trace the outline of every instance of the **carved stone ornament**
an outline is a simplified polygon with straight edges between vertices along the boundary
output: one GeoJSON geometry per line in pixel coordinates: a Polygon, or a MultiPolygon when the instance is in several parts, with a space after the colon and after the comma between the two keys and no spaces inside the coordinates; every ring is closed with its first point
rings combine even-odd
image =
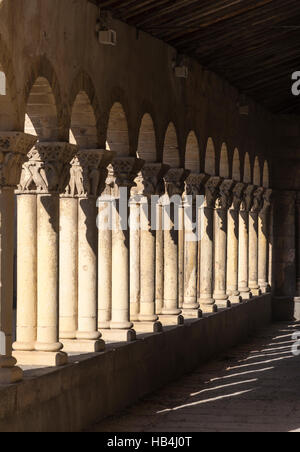
{"type": "Polygon", "coordinates": [[[219,191],[219,187],[222,183],[222,179],[219,177],[215,177],[215,176],[209,178],[205,186],[205,202],[204,207],[213,208],[215,207],[215,205],[218,195],[219,191]]]}
{"type": "Polygon", "coordinates": [[[99,149],[84,149],[77,152],[71,163],[68,180],[65,191],[62,197],[76,197],[81,198],[98,197],[104,188],[106,176],[106,168],[113,158],[113,153],[99,149]]]}
{"type": "Polygon", "coordinates": [[[184,192],[185,188],[185,180],[188,176],[190,172],[182,168],[178,168],[178,169],[171,168],[166,174],[164,177],[165,189],[165,194],[169,196],[170,198],[173,196],[177,195],[182,196],[184,192]]]}
{"type": "Polygon", "coordinates": [[[233,188],[235,184],[234,180],[224,179],[219,187],[219,188],[215,205],[216,210],[217,209],[224,210],[228,210],[232,204],[233,198],[233,188]]]}
{"type": "Polygon", "coordinates": [[[210,177],[209,175],[203,174],[191,173],[187,178],[185,181],[185,195],[188,196],[193,196],[193,197],[195,201],[196,196],[205,194],[205,185],[210,177]]]}
{"type": "Polygon", "coordinates": [[[232,210],[236,210],[236,211],[240,210],[241,204],[243,200],[244,190],[246,189],[246,185],[243,183],[237,183],[233,189],[233,196],[231,208],[232,210]]]}
{"type": "Polygon", "coordinates": [[[242,211],[250,212],[253,204],[253,194],[256,188],[255,186],[251,185],[247,185],[243,194],[243,199],[240,208],[241,212],[242,211]]]}
{"type": "Polygon", "coordinates": [[[273,190],[271,189],[265,189],[264,193],[263,194],[263,205],[261,211],[262,214],[266,213],[269,209],[271,207],[273,195],[273,190]]]}
{"type": "Polygon", "coordinates": [[[150,197],[153,195],[162,195],[164,192],[164,179],[165,174],[170,170],[169,166],[159,163],[146,163],[143,167],[135,180],[136,187],[133,187],[132,192],[133,197],[137,195],[140,196],[150,197]]]}
{"type": "Polygon", "coordinates": [[[33,147],[37,140],[36,136],[31,135],[20,132],[0,132],[0,187],[10,187],[15,188],[18,184],[20,180],[23,163],[26,161],[28,151],[33,147]]]}
{"type": "Polygon", "coordinates": [[[260,187],[259,187],[254,191],[253,196],[253,201],[251,209],[251,211],[255,213],[259,213],[262,210],[263,206],[263,198],[264,188],[260,187]]]}
{"type": "Polygon", "coordinates": [[[119,198],[120,194],[120,188],[128,188],[128,197],[130,194],[130,190],[136,186],[135,180],[138,174],[141,170],[144,165],[145,161],[134,157],[117,157],[109,164],[107,169],[108,173],[105,183],[106,187],[103,194],[111,196],[115,198],[119,198]]]}
{"type": "Polygon", "coordinates": [[[38,194],[49,193],[59,193],[64,191],[67,177],[69,173],[70,163],[74,156],[77,150],[77,147],[68,143],[53,142],[45,143],[38,143],[34,148],[29,151],[28,156],[29,161],[23,165],[20,183],[18,189],[19,193],[34,193],[38,194]]]}

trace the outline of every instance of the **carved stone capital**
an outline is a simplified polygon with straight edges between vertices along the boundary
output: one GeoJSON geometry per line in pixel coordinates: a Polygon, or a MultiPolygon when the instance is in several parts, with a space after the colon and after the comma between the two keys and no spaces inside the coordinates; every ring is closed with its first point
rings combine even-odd
{"type": "Polygon", "coordinates": [[[29,151],[27,156],[29,160],[23,164],[21,178],[18,190],[19,193],[48,194],[52,193],[56,194],[64,191],[67,181],[67,177],[69,173],[70,163],[74,156],[77,150],[77,147],[65,142],[41,142],[29,151]]]}
{"type": "Polygon", "coordinates": [[[267,212],[271,206],[273,197],[273,190],[271,189],[265,189],[263,195],[263,207],[262,205],[261,213],[263,214],[267,212]]]}
{"type": "Polygon", "coordinates": [[[132,196],[137,196],[135,195],[149,197],[153,195],[160,195],[164,194],[164,179],[165,174],[170,170],[169,166],[159,163],[146,163],[143,167],[135,180],[136,186],[132,190],[132,196]]]}
{"type": "Polygon", "coordinates": [[[103,194],[113,196],[111,197],[119,198],[120,194],[120,188],[128,188],[128,197],[132,188],[136,186],[135,180],[138,174],[141,170],[144,165],[145,161],[134,157],[116,157],[108,166],[107,170],[108,172],[107,177],[105,183],[105,188],[103,194]]]}
{"type": "Polygon", "coordinates": [[[243,200],[244,190],[246,189],[246,185],[243,183],[236,183],[236,185],[234,186],[232,194],[233,194],[231,209],[236,211],[240,210],[241,204],[243,200]]]}
{"type": "Polygon", "coordinates": [[[107,166],[113,158],[113,153],[100,149],[82,149],[76,153],[75,157],[72,160],[65,191],[61,196],[64,197],[76,197],[81,198],[98,197],[104,188],[106,175],[105,174],[105,170],[107,166]]]}
{"type": "Polygon", "coordinates": [[[262,210],[263,206],[263,196],[265,189],[261,187],[257,187],[253,194],[253,201],[251,209],[251,212],[258,213],[262,210]]]}
{"type": "Polygon", "coordinates": [[[170,198],[173,196],[177,195],[182,196],[184,192],[185,188],[185,180],[187,177],[189,173],[190,172],[182,168],[171,168],[164,177],[165,190],[165,194],[170,198]]]}
{"type": "Polygon", "coordinates": [[[233,180],[226,179],[222,181],[218,191],[217,197],[215,205],[215,208],[221,210],[228,210],[232,204],[233,200],[233,190],[235,183],[233,180]]]}
{"type": "Polygon", "coordinates": [[[242,202],[240,206],[240,210],[243,211],[250,212],[253,202],[253,194],[256,188],[255,186],[251,185],[247,185],[245,190],[243,194],[243,198],[242,202]]]}
{"type": "Polygon", "coordinates": [[[205,200],[204,207],[214,208],[218,196],[219,190],[219,186],[221,185],[222,181],[223,180],[219,177],[215,177],[215,176],[209,178],[205,186],[205,200]]]}
{"type": "Polygon", "coordinates": [[[0,187],[10,187],[15,188],[18,184],[20,180],[23,163],[26,161],[28,151],[33,147],[37,140],[36,136],[31,135],[20,132],[0,132],[0,187]]]}
{"type": "Polygon", "coordinates": [[[191,173],[187,178],[185,181],[185,195],[188,196],[193,196],[193,199],[195,202],[196,196],[205,194],[205,185],[207,182],[210,176],[203,174],[191,173]]]}

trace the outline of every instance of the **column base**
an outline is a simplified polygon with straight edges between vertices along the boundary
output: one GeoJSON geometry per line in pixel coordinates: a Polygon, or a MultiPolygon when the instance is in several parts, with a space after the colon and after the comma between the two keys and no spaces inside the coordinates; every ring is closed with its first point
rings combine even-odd
{"type": "Polygon", "coordinates": [[[16,360],[13,356],[2,356],[4,355],[0,356],[0,384],[11,384],[16,383],[22,380],[23,374],[22,370],[18,367],[16,365],[17,361],[16,360]]]}
{"type": "Polygon", "coordinates": [[[84,353],[96,353],[103,352],[105,349],[105,342],[102,340],[82,340],[62,339],[61,342],[62,342],[64,347],[63,350],[68,353],[77,353],[75,352],[84,353]]]}
{"type": "Polygon", "coordinates": [[[217,313],[218,311],[218,306],[216,304],[210,305],[202,305],[200,302],[200,307],[203,313],[217,313]]]}
{"type": "Polygon", "coordinates": [[[227,300],[216,300],[216,304],[219,309],[227,309],[231,308],[231,302],[228,298],[227,300]]]}
{"type": "Polygon", "coordinates": [[[99,322],[98,325],[98,330],[101,331],[103,330],[101,329],[110,329],[111,320],[110,320],[103,322],[99,322]]]}
{"type": "Polygon", "coordinates": [[[158,316],[156,315],[150,315],[144,314],[140,314],[138,320],[135,322],[148,322],[152,323],[157,321],[158,320],[158,316]]]}
{"type": "Polygon", "coordinates": [[[63,352],[52,352],[34,351],[30,352],[24,351],[14,351],[13,356],[17,361],[20,365],[33,366],[46,366],[57,367],[65,365],[68,363],[68,355],[63,352]]]}
{"type": "Polygon", "coordinates": [[[138,333],[160,333],[163,331],[163,327],[161,322],[158,321],[154,322],[145,322],[141,321],[139,322],[135,322],[134,325],[134,330],[138,333]]]}
{"type": "Polygon", "coordinates": [[[162,315],[171,316],[177,316],[181,314],[182,312],[182,310],[180,309],[163,309],[162,314],[162,315]]]}
{"type": "Polygon", "coordinates": [[[251,292],[240,292],[240,296],[241,296],[243,300],[251,300],[252,298],[253,297],[251,292]]]}
{"type": "Polygon", "coordinates": [[[127,331],[132,329],[133,327],[133,323],[131,322],[116,322],[112,321],[111,323],[110,321],[110,329],[115,330],[123,330],[127,331]]]}
{"type": "Polygon", "coordinates": [[[123,330],[113,329],[109,329],[107,330],[101,330],[102,335],[102,339],[106,342],[131,342],[136,341],[136,331],[132,329],[123,330]]]}
{"type": "Polygon", "coordinates": [[[201,309],[197,308],[199,309],[183,309],[182,314],[182,316],[186,319],[199,319],[203,317],[203,313],[202,313],[201,309]]]}
{"type": "Polygon", "coordinates": [[[181,315],[168,315],[164,314],[160,316],[159,315],[159,320],[162,324],[164,326],[179,326],[184,325],[184,317],[181,315]]]}
{"type": "Polygon", "coordinates": [[[259,288],[252,289],[251,287],[251,293],[253,297],[261,296],[262,294],[261,289],[259,288]]]}
{"type": "Polygon", "coordinates": [[[267,294],[271,292],[271,290],[270,286],[265,286],[267,287],[260,287],[261,293],[262,294],[267,294]]]}
{"type": "Polygon", "coordinates": [[[243,300],[241,296],[239,295],[233,295],[229,297],[229,301],[233,304],[237,304],[237,303],[239,304],[243,302],[243,300]]]}

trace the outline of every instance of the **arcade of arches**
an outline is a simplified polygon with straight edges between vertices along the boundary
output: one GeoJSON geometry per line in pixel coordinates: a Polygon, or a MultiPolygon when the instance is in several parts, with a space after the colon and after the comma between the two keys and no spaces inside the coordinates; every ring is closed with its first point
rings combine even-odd
{"type": "MultiPolygon", "coordinates": [[[[249,115],[242,114],[239,93],[226,82],[193,61],[188,81],[174,78],[171,66],[174,49],[144,33],[137,36],[125,23],[112,21],[123,41],[115,48],[100,46],[93,32],[99,10],[90,2],[63,0],[57,6],[60,21],[56,22],[51,0],[36,1],[36,11],[29,7],[30,0],[19,0],[20,8],[13,12],[11,2],[2,0],[0,4],[0,59],[6,78],[6,95],[0,96],[0,127],[1,177],[0,329],[1,333],[0,382],[3,388],[29,383],[30,372],[39,368],[68,372],[74,356],[96,359],[96,353],[106,361],[120,342],[120,365],[114,361],[116,375],[123,372],[127,355],[121,356],[124,345],[138,343],[140,338],[159,338],[174,334],[186,325],[201,329],[205,319],[227,319],[227,328],[242,310],[254,317],[260,315],[259,303],[267,311],[272,298],[275,316],[289,316],[300,296],[299,235],[300,223],[299,166],[300,127],[294,118],[273,116],[249,98],[249,115]],[[189,206],[193,221],[202,221],[201,234],[196,241],[188,239],[194,231],[192,221],[184,221],[184,208],[189,206]],[[116,200],[117,228],[99,228],[108,222],[112,200],[116,200]],[[171,206],[165,228],[165,209],[174,195],[180,199],[177,211],[171,206]],[[139,227],[121,228],[131,217],[139,227]],[[77,30],[75,39],[70,41],[70,27],[77,30]],[[153,210],[150,197],[155,195],[158,202],[153,210]],[[126,193],[125,204],[120,201],[121,193],[126,193]],[[17,23],[18,37],[12,32],[17,23]],[[198,194],[203,202],[197,205],[198,194]]],[[[152,341],[145,354],[160,355],[160,342],[152,341]]],[[[217,330],[208,326],[207,334],[218,336],[217,330]]],[[[100,413],[95,411],[87,420],[92,423],[100,413]]],[[[92,379],[96,360],[87,372],[92,379]]],[[[112,406],[102,412],[113,413],[112,406]]],[[[195,340],[194,346],[206,348],[195,340]]],[[[82,419],[75,425],[83,427],[82,419]]],[[[120,406],[129,402],[125,397],[120,406]]]]}

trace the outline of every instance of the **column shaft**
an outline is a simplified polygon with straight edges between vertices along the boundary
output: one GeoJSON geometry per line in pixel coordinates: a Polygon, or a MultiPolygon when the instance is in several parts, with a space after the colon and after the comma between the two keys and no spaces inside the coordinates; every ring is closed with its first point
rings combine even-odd
{"type": "Polygon", "coordinates": [[[98,219],[99,223],[98,254],[98,329],[101,330],[110,328],[111,317],[112,313],[112,236],[112,232],[110,222],[112,226],[112,206],[110,202],[99,202],[99,214],[98,219]]]}
{"type": "Polygon", "coordinates": [[[60,202],[60,238],[59,273],[59,289],[60,311],[59,315],[60,325],[60,339],[75,339],[78,326],[78,306],[77,302],[78,298],[78,200],[74,198],[61,197],[60,202]]]}
{"type": "Polygon", "coordinates": [[[17,341],[14,345],[14,350],[25,350],[30,351],[34,350],[37,334],[37,204],[36,195],[24,194],[18,194],[17,197],[17,292],[18,299],[17,306],[17,341]]]}
{"type": "Polygon", "coordinates": [[[140,264],[141,266],[140,252],[141,254],[140,244],[141,246],[140,239],[141,241],[140,232],[140,202],[133,199],[130,203],[130,318],[133,322],[139,320],[140,308],[141,284],[140,264]]]}
{"type": "Polygon", "coordinates": [[[161,315],[163,310],[164,288],[164,234],[162,228],[162,222],[163,208],[161,204],[157,204],[157,219],[156,242],[156,267],[155,282],[155,286],[156,294],[155,292],[156,302],[156,314],[161,315]]]}

